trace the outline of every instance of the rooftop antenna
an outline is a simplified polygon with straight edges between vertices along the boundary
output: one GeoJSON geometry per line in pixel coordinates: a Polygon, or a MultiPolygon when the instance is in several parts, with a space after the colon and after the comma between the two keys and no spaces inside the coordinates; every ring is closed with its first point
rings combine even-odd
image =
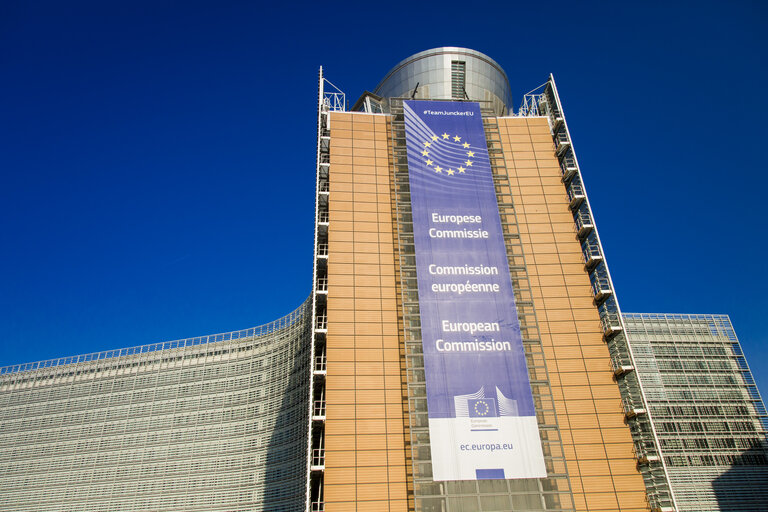
{"type": "Polygon", "coordinates": [[[411,98],[412,100],[415,99],[415,96],[419,86],[420,82],[417,82],[417,83],[414,89],[412,95],[411,93],[411,98]]]}

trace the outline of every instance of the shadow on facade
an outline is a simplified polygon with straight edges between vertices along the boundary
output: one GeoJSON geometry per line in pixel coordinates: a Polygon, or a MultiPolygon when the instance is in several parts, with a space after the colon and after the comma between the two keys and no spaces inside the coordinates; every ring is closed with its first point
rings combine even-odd
{"type": "Polygon", "coordinates": [[[738,455],[731,468],[712,481],[712,485],[720,510],[725,511],[753,512],[768,511],[768,446],[764,440],[760,445],[745,451],[738,455]]]}

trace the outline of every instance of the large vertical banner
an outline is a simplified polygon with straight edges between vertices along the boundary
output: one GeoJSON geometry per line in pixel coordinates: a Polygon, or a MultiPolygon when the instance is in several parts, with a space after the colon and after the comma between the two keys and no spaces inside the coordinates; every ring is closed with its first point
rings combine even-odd
{"type": "Polygon", "coordinates": [[[406,137],[414,232],[433,473],[434,481],[454,480],[546,478],[546,472],[523,347],[481,115],[478,103],[418,101],[405,101],[406,137]]]}

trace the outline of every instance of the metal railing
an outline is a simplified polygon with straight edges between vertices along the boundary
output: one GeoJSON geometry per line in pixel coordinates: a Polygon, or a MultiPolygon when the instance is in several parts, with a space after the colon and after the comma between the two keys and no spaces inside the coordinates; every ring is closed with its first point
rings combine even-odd
{"type": "Polygon", "coordinates": [[[322,372],[326,371],[327,367],[327,359],[324,353],[320,355],[316,355],[315,359],[315,363],[314,367],[315,371],[322,372]]]}
{"type": "Polygon", "coordinates": [[[103,361],[167,350],[185,348],[225,341],[234,341],[252,338],[259,338],[293,325],[307,314],[308,299],[298,308],[281,318],[260,326],[242,330],[163,342],[65,357],[40,361],[0,367],[0,375],[31,371],[81,363],[103,361]]]}
{"type": "Polygon", "coordinates": [[[585,265],[588,269],[592,269],[603,260],[603,257],[599,245],[588,238],[582,244],[583,257],[585,265]]]}
{"type": "Polygon", "coordinates": [[[326,412],[326,400],[315,400],[313,404],[313,416],[317,416],[324,417],[326,412]]]}
{"type": "Polygon", "coordinates": [[[584,190],[580,180],[575,179],[570,182],[566,190],[568,197],[570,208],[574,209],[578,208],[585,199],[586,198],[584,190]]]}
{"type": "Polygon", "coordinates": [[[606,312],[601,312],[600,319],[601,325],[603,332],[606,337],[610,337],[619,332],[623,330],[621,322],[618,313],[606,312]]]}
{"type": "Polygon", "coordinates": [[[578,209],[574,214],[574,220],[576,224],[578,235],[583,238],[593,230],[594,226],[592,218],[588,210],[586,209],[578,209]]]}
{"type": "Polygon", "coordinates": [[[320,467],[324,466],[324,448],[315,448],[312,450],[311,465],[315,467],[320,467]]]}

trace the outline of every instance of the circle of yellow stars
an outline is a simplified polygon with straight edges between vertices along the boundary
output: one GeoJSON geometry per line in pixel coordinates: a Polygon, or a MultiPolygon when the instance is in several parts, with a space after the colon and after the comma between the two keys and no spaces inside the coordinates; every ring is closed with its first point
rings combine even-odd
{"type": "Polygon", "coordinates": [[[490,408],[487,402],[483,401],[478,401],[474,403],[474,409],[475,413],[479,416],[486,416],[490,412],[490,408]],[[482,406],[482,411],[481,409],[479,406],[482,406]]]}
{"type": "MultiPolygon", "coordinates": [[[[434,134],[431,139],[423,142],[424,148],[422,152],[422,156],[425,157],[425,164],[433,169],[435,173],[442,174],[444,171],[447,175],[452,176],[457,172],[460,174],[465,174],[467,168],[471,167],[473,163],[471,159],[475,156],[475,152],[470,150],[466,151],[467,160],[455,170],[452,168],[444,168],[438,165],[429,158],[430,148],[433,142],[440,140],[448,140],[450,143],[451,139],[455,143],[461,143],[461,137],[457,135],[451,137],[449,133],[444,133],[440,136],[434,134]]],[[[465,149],[470,149],[470,144],[465,142],[460,145],[465,149]]]]}

